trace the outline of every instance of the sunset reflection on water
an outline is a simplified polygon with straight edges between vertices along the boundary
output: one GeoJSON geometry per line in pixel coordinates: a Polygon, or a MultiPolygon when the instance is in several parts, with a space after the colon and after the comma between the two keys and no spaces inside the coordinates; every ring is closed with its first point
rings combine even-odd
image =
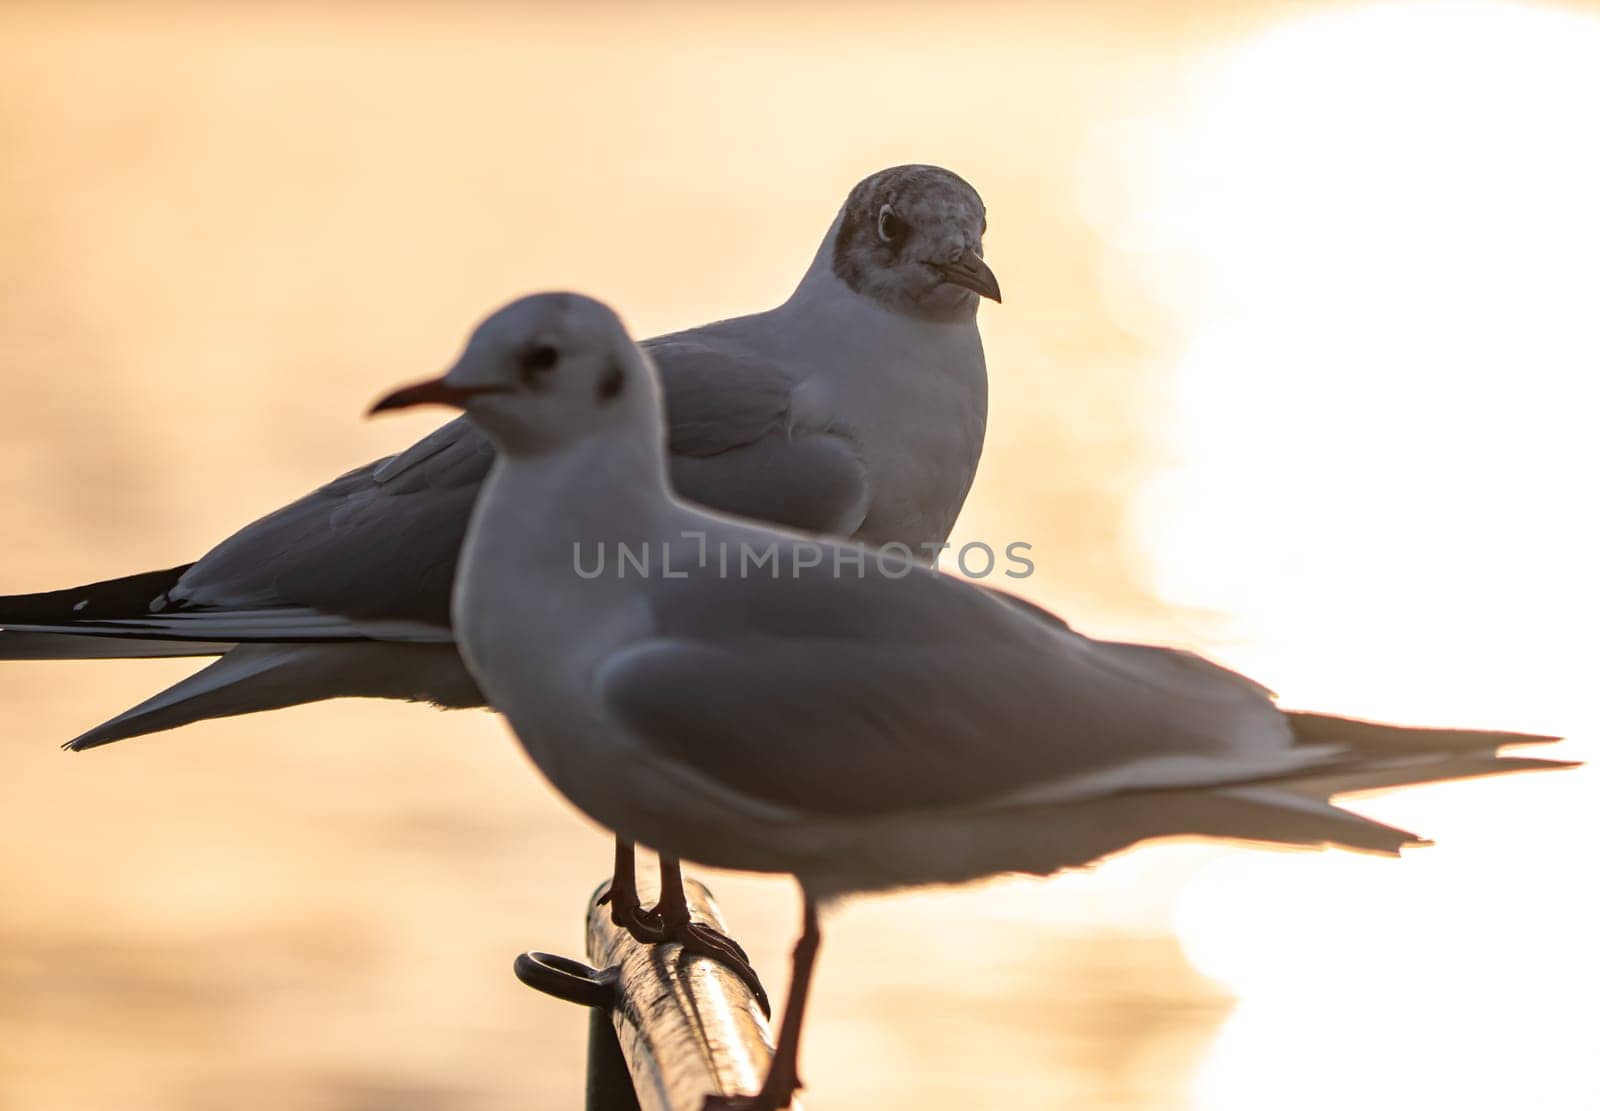
{"type": "MultiPolygon", "coordinates": [[[[1536,4],[1235,4],[1189,7],[657,9],[8,7],[0,11],[0,399],[11,418],[0,456],[9,530],[3,588],[40,589],[177,563],[330,475],[407,443],[437,418],[362,423],[362,407],[388,386],[437,370],[483,311],[526,289],[570,286],[608,298],[641,336],[768,305],[787,295],[848,186],[872,168],[915,159],[950,165],[984,193],[1005,305],[983,309],[993,389],[990,446],[956,538],[1029,540],[1040,572],[1021,587],[1089,632],[1192,646],[1261,677],[1293,704],[1414,721],[1513,727],[1592,737],[1593,586],[1594,378],[1600,367],[1600,158],[1589,135],[1600,82],[1600,18],[1536,4]]],[[[519,948],[579,949],[582,901],[609,861],[605,840],[548,791],[492,717],[350,701],[213,724],[68,758],[54,745],[192,669],[180,661],[3,666],[5,816],[0,822],[0,1107],[578,1107],[584,1023],[511,979],[519,948]]],[[[1393,793],[1354,805],[1441,842],[1400,862],[1176,845],[1137,851],[1088,874],[849,904],[831,922],[806,1049],[807,1107],[1595,1107],[1600,1085],[1586,1046],[1599,979],[1589,848],[1598,838],[1595,776],[1584,772],[1393,793]]],[[[731,924],[772,980],[785,965],[798,908],[782,882],[713,876],[731,924]]]]}

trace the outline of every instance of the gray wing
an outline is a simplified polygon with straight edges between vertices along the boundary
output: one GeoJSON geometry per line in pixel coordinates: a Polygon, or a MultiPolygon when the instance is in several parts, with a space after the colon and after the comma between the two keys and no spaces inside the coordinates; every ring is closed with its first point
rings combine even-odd
{"type": "Polygon", "coordinates": [[[663,596],[655,609],[660,636],[624,650],[605,664],[596,682],[605,706],[643,748],[747,796],[805,812],[860,816],[973,802],[1029,791],[1086,786],[1174,786],[1299,765],[1285,721],[1259,686],[1184,652],[1092,641],[1011,601],[921,569],[896,582],[822,576],[792,580],[690,580],[681,597],[663,596]]]}
{"type": "MultiPolygon", "coordinates": [[[[299,609],[328,617],[334,616],[356,622],[402,622],[445,631],[455,568],[474,500],[494,458],[491,444],[464,418],[457,418],[399,454],[353,470],[308,495],[242,529],[205,556],[183,575],[170,595],[181,605],[225,610],[282,608],[299,609]]],[[[308,628],[307,636],[326,635],[308,628]]]]}
{"type": "Polygon", "coordinates": [[[854,444],[840,430],[798,427],[792,409],[794,382],[788,374],[736,342],[710,334],[682,333],[644,342],[663,381],[669,437],[671,482],[680,497],[722,512],[809,532],[849,537],[866,517],[870,494],[865,470],[854,444]]]}
{"type": "MultiPolygon", "coordinates": [[[[473,504],[494,457],[492,445],[467,419],[458,417],[403,452],[352,471],[243,529],[204,556],[179,579],[164,613],[143,618],[140,626],[172,635],[226,639],[448,639],[452,583],[473,504]]],[[[721,511],[811,531],[851,533],[866,513],[864,470],[847,439],[837,435],[794,429],[789,415],[793,384],[785,374],[733,344],[696,339],[691,332],[650,342],[666,388],[673,481],[683,497],[721,511]]]]}

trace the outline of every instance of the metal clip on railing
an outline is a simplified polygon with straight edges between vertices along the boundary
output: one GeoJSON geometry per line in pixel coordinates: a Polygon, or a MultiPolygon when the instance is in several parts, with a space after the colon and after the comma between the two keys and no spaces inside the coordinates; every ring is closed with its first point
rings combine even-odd
{"type": "MultiPolygon", "coordinates": [[[[610,920],[609,907],[598,904],[604,885],[588,901],[587,948],[593,967],[571,959],[535,952],[521,954],[514,967],[520,980],[542,992],[591,1008],[585,1105],[589,1111],[700,1111],[707,1095],[753,1094],[759,1090],[772,1056],[773,1041],[756,998],[738,976],[713,960],[696,957],[680,963],[681,945],[642,945],[610,920]]],[[[709,891],[691,878],[685,887],[694,919],[724,931],[721,915],[709,891]]]]}

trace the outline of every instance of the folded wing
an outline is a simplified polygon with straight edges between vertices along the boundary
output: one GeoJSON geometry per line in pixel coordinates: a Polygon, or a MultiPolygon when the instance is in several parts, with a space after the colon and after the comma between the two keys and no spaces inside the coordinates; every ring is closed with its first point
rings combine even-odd
{"type": "Polygon", "coordinates": [[[660,636],[622,651],[606,663],[597,679],[604,704],[645,749],[754,799],[804,812],[857,816],[1010,799],[1050,801],[1136,787],[1168,787],[1235,781],[1308,767],[1329,755],[1324,749],[1294,745],[1289,726],[1259,686],[1183,652],[1092,641],[1030,611],[932,571],[919,569],[896,583],[819,574],[793,579],[711,579],[660,585],[655,607],[660,636]]]}
{"type": "MultiPolygon", "coordinates": [[[[430,643],[448,641],[452,582],[475,497],[495,457],[489,441],[465,418],[457,418],[397,455],[357,468],[237,532],[191,566],[70,590],[0,600],[0,626],[7,630],[17,653],[63,653],[59,641],[43,642],[36,637],[64,633],[143,641],[145,645],[179,641],[234,642],[296,642],[370,639],[430,643]]],[[[864,470],[847,440],[831,433],[796,429],[790,423],[791,380],[778,369],[738,348],[699,341],[686,334],[656,342],[670,417],[674,477],[684,497],[720,510],[808,530],[850,533],[864,517],[867,493],[864,470]]]]}

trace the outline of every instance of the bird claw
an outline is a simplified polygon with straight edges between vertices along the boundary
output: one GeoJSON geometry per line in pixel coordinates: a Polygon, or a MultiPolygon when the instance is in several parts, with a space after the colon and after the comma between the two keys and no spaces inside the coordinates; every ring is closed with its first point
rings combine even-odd
{"type": "Polygon", "coordinates": [[[685,957],[702,956],[718,962],[738,976],[751,992],[765,1017],[771,1018],[771,1008],[769,998],[744,949],[736,942],[712,927],[691,921],[666,925],[660,928],[660,942],[673,942],[683,946],[680,961],[685,957]]]}
{"type": "Polygon", "coordinates": [[[613,924],[627,931],[634,939],[642,944],[656,944],[665,939],[660,923],[663,916],[657,908],[644,909],[635,895],[613,900],[614,887],[609,887],[596,898],[596,905],[611,905],[610,918],[613,924]]]}
{"type": "Polygon", "coordinates": [[[704,944],[706,951],[694,947],[693,951],[701,955],[714,956],[726,955],[729,960],[741,962],[748,966],[749,962],[748,954],[738,942],[710,926],[692,921],[663,927],[668,939],[684,944],[686,949],[704,944]]]}
{"type": "Polygon", "coordinates": [[[653,908],[645,909],[635,902],[631,906],[619,903],[612,906],[611,920],[613,924],[626,931],[640,944],[658,944],[667,939],[659,911],[653,908]]]}
{"type": "Polygon", "coordinates": [[[680,959],[698,956],[707,957],[727,967],[747,986],[766,1017],[772,1017],[769,998],[743,947],[713,927],[692,920],[682,894],[682,880],[673,861],[670,881],[667,871],[663,872],[664,898],[655,906],[647,909],[641,906],[619,846],[619,862],[616,875],[623,878],[619,893],[617,879],[596,899],[597,905],[610,904],[610,919],[615,926],[626,931],[639,944],[652,946],[670,942],[682,946],[680,959]]]}

